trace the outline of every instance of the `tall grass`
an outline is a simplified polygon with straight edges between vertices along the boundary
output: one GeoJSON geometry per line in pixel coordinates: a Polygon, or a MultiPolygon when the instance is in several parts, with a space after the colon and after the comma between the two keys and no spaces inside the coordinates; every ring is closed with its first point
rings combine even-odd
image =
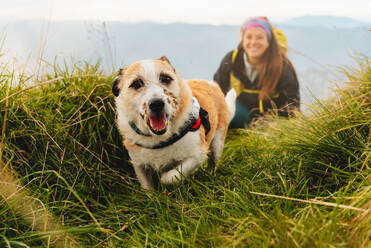
{"type": "Polygon", "coordinates": [[[256,128],[245,130],[231,130],[228,135],[225,149],[215,177],[209,174],[203,168],[179,187],[166,187],[160,184],[154,192],[149,193],[141,190],[135,178],[115,125],[115,114],[111,89],[113,75],[105,76],[98,65],[83,64],[76,65],[71,69],[54,67],[54,71],[43,78],[37,87],[29,87],[31,78],[20,76],[15,85],[12,72],[3,69],[0,78],[0,123],[2,127],[1,158],[6,168],[14,173],[27,191],[26,197],[41,202],[59,223],[57,229],[38,228],[29,217],[20,214],[19,207],[2,194],[4,200],[0,202],[0,247],[43,247],[64,246],[54,242],[52,237],[64,234],[74,240],[73,245],[85,247],[366,247],[370,244],[371,228],[370,205],[371,194],[369,158],[370,154],[370,127],[371,71],[368,58],[360,58],[360,69],[344,71],[350,80],[346,89],[338,89],[336,97],[317,103],[309,114],[288,120],[276,119],[264,122],[256,128]]]}

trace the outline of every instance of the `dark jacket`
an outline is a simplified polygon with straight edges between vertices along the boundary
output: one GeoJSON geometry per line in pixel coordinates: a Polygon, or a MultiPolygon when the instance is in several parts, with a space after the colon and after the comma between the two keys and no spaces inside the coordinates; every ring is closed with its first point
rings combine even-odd
{"type": "MultiPolygon", "coordinates": [[[[275,92],[278,93],[278,97],[263,101],[262,105],[265,114],[271,110],[273,110],[277,112],[279,116],[289,116],[291,108],[295,108],[299,109],[300,105],[299,102],[300,100],[299,85],[295,71],[289,65],[285,65],[284,72],[278,82],[275,92]]],[[[233,51],[229,52],[223,59],[218,70],[217,71],[214,76],[214,80],[219,84],[225,95],[230,88],[230,75],[233,71],[234,76],[242,82],[245,89],[258,90],[257,86],[258,82],[258,77],[252,82],[250,81],[245,72],[245,65],[243,59],[244,50],[240,47],[233,64],[232,62],[232,55],[233,51]]],[[[236,112],[235,117],[232,121],[230,127],[235,128],[242,128],[246,126],[254,119],[262,115],[261,111],[259,109],[259,95],[254,93],[249,93],[243,92],[238,96],[236,104],[236,112]]]]}

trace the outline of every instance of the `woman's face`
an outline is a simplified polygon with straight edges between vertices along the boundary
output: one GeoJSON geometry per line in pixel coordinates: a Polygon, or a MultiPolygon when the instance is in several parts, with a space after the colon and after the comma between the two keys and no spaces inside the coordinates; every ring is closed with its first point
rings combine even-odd
{"type": "Polygon", "coordinates": [[[259,60],[269,46],[269,42],[267,34],[261,28],[257,27],[249,27],[245,32],[243,38],[243,48],[248,57],[250,62],[253,61],[259,60]]]}

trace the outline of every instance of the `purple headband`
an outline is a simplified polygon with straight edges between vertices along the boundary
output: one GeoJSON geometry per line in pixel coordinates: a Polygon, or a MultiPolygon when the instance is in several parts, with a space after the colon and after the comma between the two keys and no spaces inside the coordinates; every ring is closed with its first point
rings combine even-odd
{"type": "Polygon", "coordinates": [[[247,29],[251,27],[258,27],[265,31],[269,39],[270,40],[272,36],[272,31],[271,27],[267,21],[263,18],[256,18],[249,20],[242,28],[242,34],[244,34],[247,29]]]}

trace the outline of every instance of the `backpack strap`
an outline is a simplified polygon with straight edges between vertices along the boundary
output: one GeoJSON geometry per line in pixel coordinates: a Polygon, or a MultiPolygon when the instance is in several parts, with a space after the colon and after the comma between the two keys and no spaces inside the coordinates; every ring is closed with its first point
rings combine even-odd
{"type": "Polygon", "coordinates": [[[233,65],[234,63],[238,53],[238,49],[235,49],[232,54],[232,58],[231,61],[233,65]]]}

